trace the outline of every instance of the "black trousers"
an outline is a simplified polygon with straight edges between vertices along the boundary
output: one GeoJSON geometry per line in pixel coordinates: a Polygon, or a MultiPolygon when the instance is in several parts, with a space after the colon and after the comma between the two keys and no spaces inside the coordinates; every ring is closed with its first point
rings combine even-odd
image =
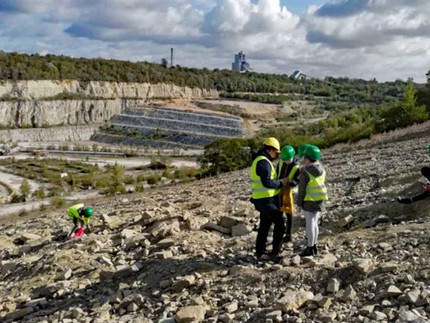
{"type": "Polygon", "coordinates": [[[292,214],[286,213],[284,215],[285,231],[285,235],[287,235],[291,236],[292,234],[293,222],[293,218],[292,214]]]}
{"type": "Polygon", "coordinates": [[[284,221],[282,212],[278,210],[267,210],[260,212],[260,223],[257,236],[256,247],[256,255],[262,255],[266,250],[266,246],[267,238],[272,222],[274,225],[273,244],[272,253],[277,254],[279,253],[285,231],[284,221]]]}

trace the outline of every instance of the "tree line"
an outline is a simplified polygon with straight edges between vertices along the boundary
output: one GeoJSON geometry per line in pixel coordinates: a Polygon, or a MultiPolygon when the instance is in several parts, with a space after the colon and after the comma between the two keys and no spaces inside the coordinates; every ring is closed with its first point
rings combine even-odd
{"type": "Polygon", "coordinates": [[[379,83],[375,80],[370,80],[327,77],[323,80],[314,79],[300,80],[292,79],[287,74],[246,73],[239,73],[224,69],[202,69],[182,67],[178,65],[168,69],[160,64],[145,62],[134,62],[110,59],[94,58],[74,58],[66,56],[8,53],[0,51],[0,80],[68,80],[93,81],[155,83],[171,83],[181,86],[195,87],[207,89],[214,89],[228,93],[240,92],[245,93],[272,93],[284,95],[284,97],[276,98],[260,97],[268,102],[279,102],[287,98],[286,94],[307,95],[334,100],[357,102],[366,102],[378,104],[394,98],[400,98],[406,86],[406,82],[399,80],[392,82],[379,83]]]}

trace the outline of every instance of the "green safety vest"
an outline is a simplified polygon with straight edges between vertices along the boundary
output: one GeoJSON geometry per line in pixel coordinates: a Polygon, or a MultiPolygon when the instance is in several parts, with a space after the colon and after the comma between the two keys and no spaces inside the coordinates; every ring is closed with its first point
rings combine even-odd
{"type": "Polygon", "coordinates": [[[89,223],[89,219],[83,216],[81,217],[78,210],[83,207],[84,207],[84,204],[80,203],[82,204],[77,204],[72,206],[67,209],[68,216],[70,219],[77,218],[84,221],[87,225],[89,223]]]}
{"type": "Polygon", "coordinates": [[[322,175],[317,177],[312,176],[309,172],[306,171],[307,175],[308,175],[310,180],[309,181],[306,188],[306,194],[304,200],[305,201],[311,201],[315,202],[324,201],[328,200],[327,189],[325,185],[326,172],[324,171],[322,175]]]}
{"type": "MultiPolygon", "coordinates": [[[[299,166],[295,165],[294,165],[291,170],[288,176],[288,179],[291,181],[294,177],[296,173],[299,169],[299,166]]],[[[278,168],[278,179],[281,179],[281,172],[283,164],[283,163],[282,159],[279,163],[278,168]]],[[[298,189],[298,187],[293,187],[295,188],[291,188],[291,190],[293,193],[297,193],[298,189]]]]}
{"type": "Polygon", "coordinates": [[[273,197],[280,193],[280,189],[276,189],[268,188],[264,187],[261,181],[261,178],[257,175],[256,170],[258,162],[264,159],[270,163],[271,167],[271,180],[277,180],[277,174],[275,169],[273,165],[268,158],[262,156],[258,156],[252,163],[251,170],[252,194],[252,199],[260,199],[264,198],[273,197]]]}

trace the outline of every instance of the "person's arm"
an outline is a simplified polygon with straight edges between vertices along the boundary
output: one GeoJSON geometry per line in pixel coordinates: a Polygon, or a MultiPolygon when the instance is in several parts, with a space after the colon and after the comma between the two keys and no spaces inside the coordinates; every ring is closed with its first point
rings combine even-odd
{"type": "MultiPolygon", "coordinates": [[[[299,184],[300,170],[299,168],[298,168],[295,173],[292,179],[289,183],[289,186],[293,188],[294,187],[295,187],[299,184]]],[[[295,162],[293,162],[291,168],[291,172],[293,168],[294,167],[299,167],[299,165],[295,162]]]]}
{"type": "Polygon", "coordinates": [[[282,187],[282,184],[280,180],[272,180],[271,177],[271,166],[267,160],[260,160],[257,164],[256,172],[258,176],[259,176],[264,187],[269,188],[278,189],[282,187]]]}
{"type": "Polygon", "coordinates": [[[309,181],[309,178],[306,172],[303,170],[299,178],[299,185],[298,191],[297,204],[299,207],[303,207],[304,201],[304,199],[306,195],[306,188],[309,181]]]}

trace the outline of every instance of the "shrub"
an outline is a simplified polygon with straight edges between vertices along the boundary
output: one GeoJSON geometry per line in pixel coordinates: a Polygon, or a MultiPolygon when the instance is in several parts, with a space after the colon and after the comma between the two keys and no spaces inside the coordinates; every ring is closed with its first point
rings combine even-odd
{"type": "Polygon", "coordinates": [[[161,176],[157,174],[154,174],[150,175],[147,179],[148,184],[153,185],[157,184],[160,181],[161,177],[161,176]]]}
{"type": "Polygon", "coordinates": [[[22,200],[25,201],[29,195],[31,190],[31,188],[29,184],[28,180],[24,179],[21,183],[20,187],[21,197],[22,195],[22,200]]]}
{"type": "Polygon", "coordinates": [[[66,202],[64,198],[56,196],[53,196],[55,197],[51,198],[51,205],[57,208],[63,207],[64,206],[66,202]]]}
{"type": "Polygon", "coordinates": [[[42,189],[37,189],[39,190],[35,190],[34,195],[35,197],[39,199],[43,199],[46,195],[44,190],[42,189]]]}

